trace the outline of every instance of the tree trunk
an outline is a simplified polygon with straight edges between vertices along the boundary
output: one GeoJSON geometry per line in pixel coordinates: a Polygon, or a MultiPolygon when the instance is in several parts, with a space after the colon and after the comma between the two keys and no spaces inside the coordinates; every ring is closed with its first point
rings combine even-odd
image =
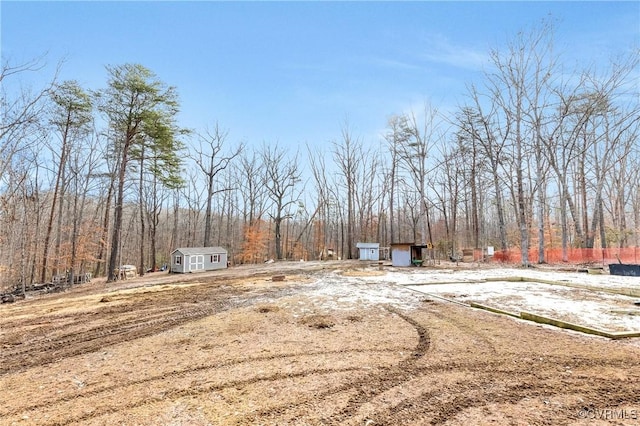
{"type": "Polygon", "coordinates": [[[118,177],[116,197],[116,202],[114,208],[114,220],[111,241],[110,253],[107,274],[107,281],[111,282],[118,279],[116,272],[119,254],[120,254],[121,236],[121,232],[123,220],[124,188],[126,180],[126,170],[128,166],[128,139],[127,142],[127,146],[124,147],[120,167],[118,171],[118,177]]]}
{"type": "Polygon", "coordinates": [[[53,227],[54,218],[60,187],[62,183],[63,173],[63,169],[66,165],[67,138],[71,120],[71,111],[68,110],[66,127],[65,125],[62,138],[62,143],[60,155],[60,160],[57,171],[52,201],[50,209],[50,213],[44,242],[42,266],[40,277],[40,282],[42,283],[46,282],[48,261],[48,252],[50,243],[50,239],[53,227]]]}
{"type": "Polygon", "coordinates": [[[145,248],[146,226],[145,216],[144,177],[145,147],[142,143],[140,155],[139,186],[139,208],[140,230],[139,262],[139,275],[142,276],[146,273],[145,258],[145,248]]]}
{"type": "Polygon", "coordinates": [[[275,243],[276,259],[278,260],[282,260],[283,258],[282,252],[282,248],[281,227],[282,219],[278,217],[279,218],[274,218],[274,225],[275,243]]]}
{"type": "Polygon", "coordinates": [[[207,177],[208,181],[207,186],[207,196],[205,212],[204,234],[203,245],[205,247],[211,247],[211,229],[212,203],[214,188],[214,173],[209,173],[207,177]]]}
{"type": "Polygon", "coordinates": [[[110,178],[106,199],[104,205],[104,216],[102,224],[102,228],[100,234],[99,247],[98,252],[96,257],[98,261],[97,262],[94,271],[94,276],[100,276],[103,262],[104,264],[105,254],[107,246],[107,242],[110,218],[112,197],[113,197],[113,189],[114,183],[112,178],[110,178]]]}

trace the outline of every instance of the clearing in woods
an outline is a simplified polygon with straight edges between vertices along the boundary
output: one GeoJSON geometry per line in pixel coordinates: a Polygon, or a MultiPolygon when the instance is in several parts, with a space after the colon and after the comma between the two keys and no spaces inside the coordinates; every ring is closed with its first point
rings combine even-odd
{"type": "Polygon", "coordinates": [[[356,262],[285,262],[268,265],[246,266],[190,276],[157,274],[111,284],[96,281],[78,286],[64,293],[43,295],[0,307],[0,424],[5,425],[237,425],[304,425],[511,424],[515,425],[640,424],[640,339],[611,340],[548,327],[447,302],[384,280],[389,269],[356,262]],[[273,281],[274,275],[285,275],[284,281],[273,281]]]}

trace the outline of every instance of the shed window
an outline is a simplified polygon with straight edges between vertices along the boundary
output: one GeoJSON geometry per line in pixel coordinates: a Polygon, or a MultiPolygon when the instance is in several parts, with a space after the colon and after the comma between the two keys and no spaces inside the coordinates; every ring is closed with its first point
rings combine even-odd
{"type": "Polygon", "coordinates": [[[180,265],[181,264],[181,260],[182,260],[181,256],[175,256],[175,263],[176,265],[180,265]]]}
{"type": "Polygon", "coordinates": [[[213,254],[215,255],[211,255],[211,263],[219,263],[220,261],[220,255],[218,254],[213,254]]]}

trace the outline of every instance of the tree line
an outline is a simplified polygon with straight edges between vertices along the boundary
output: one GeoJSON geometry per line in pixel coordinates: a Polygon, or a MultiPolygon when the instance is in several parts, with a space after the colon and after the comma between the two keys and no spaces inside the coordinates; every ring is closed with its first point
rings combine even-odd
{"type": "Polygon", "coordinates": [[[391,114],[379,140],[363,140],[346,121],[326,147],[300,146],[295,152],[276,143],[264,142],[259,146],[232,140],[232,132],[217,121],[210,129],[184,129],[177,120],[180,105],[177,88],[167,85],[154,72],[139,64],[107,66],[105,88],[91,90],[74,81],[53,81],[40,90],[19,89],[21,76],[40,72],[40,60],[21,65],[1,64],[0,181],[0,288],[24,288],[30,284],[46,282],[61,274],[71,277],[87,272],[114,280],[120,265],[134,263],[142,274],[169,262],[169,252],[178,247],[219,245],[225,247],[234,263],[263,262],[270,259],[356,258],[356,242],[380,242],[383,247],[400,241],[430,245],[442,256],[455,255],[460,249],[493,246],[500,251],[519,247],[522,264],[530,264],[529,251],[537,250],[536,262],[544,262],[547,247],[562,248],[564,261],[570,248],[640,246],[639,55],[637,47],[611,60],[606,68],[568,69],[554,49],[552,25],[544,23],[538,28],[515,35],[503,49],[491,50],[482,81],[468,85],[464,103],[451,112],[426,102],[422,110],[391,114]]]}

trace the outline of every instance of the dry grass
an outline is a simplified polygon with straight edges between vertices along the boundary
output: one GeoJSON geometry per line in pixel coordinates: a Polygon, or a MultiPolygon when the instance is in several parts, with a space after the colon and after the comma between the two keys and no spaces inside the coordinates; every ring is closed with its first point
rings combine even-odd
{"type": "Polygon", "coordinates": [[[550,424],[579,424],[577,414],[580,407],[639,409],[636,396],[640,393],[640,349],[626,342],[608,341],[540,327],[493,314],[431,300],[414,309],[352,305],[349,310],[328,308],[320,295],[305,293],[311,274],[287,272],[286,283],[271,283],[269,275],[236,277],[225,275],[218,279],[197,278],[198,284],[161,283],[153,288],[101,289],[46,296],[2,308],[0,315],[0,401],[0,425],[227,425],[338,424],[342,425],[383,424],[550,424]]]}

